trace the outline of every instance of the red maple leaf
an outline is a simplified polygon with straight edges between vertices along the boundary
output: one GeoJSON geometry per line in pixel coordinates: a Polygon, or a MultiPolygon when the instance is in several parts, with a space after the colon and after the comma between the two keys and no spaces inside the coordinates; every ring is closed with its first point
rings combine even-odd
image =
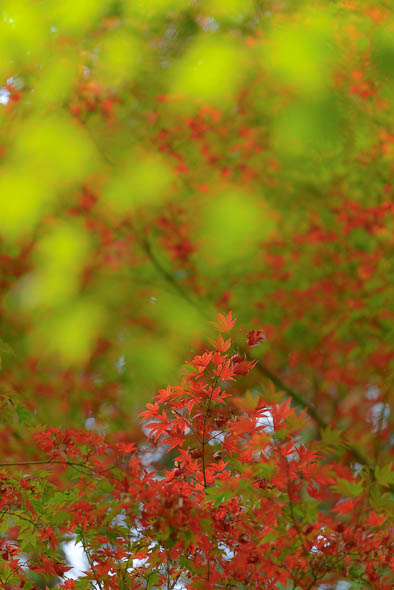
{"type": "Polygon", "coordinates": [[[263,330],[251,330],[247,335],[247,342],[248,346],[254,346],[256,345],[263,340],[265,340],[265,336],[263,330]]]}
{"type": "Polygon", "coordinates": [[[234,326],[237,320],[236,318],[232,319],[232,311],[228,311],[230,312],[225,316],[219,312],[217,315],[217,322],[211,322],[219,332],[227,332],[231,330],[234,326]]]}
{"type": "Polygon", "coordinates": [[[344,501],[341,501],[333,510],[333,512],[340,514],[345,514],[350,512],[353,510],[355,502],[353,499],[348,499],[344,501]]]}

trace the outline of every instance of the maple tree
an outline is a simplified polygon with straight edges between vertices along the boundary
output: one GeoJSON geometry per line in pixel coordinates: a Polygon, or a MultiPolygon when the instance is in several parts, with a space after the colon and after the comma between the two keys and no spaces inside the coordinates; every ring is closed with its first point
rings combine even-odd
{"type": "Polygon", "coordinates": [[[7,0],[1,5],[0,51],[0,588],[139,589],[392,588],[393,474],[392,452],[393,313],[393,136],[390,104],[394,55],[393,12],[384,0],[289,2],[250,0],[7,0]],[[74,575],[64,553],[65,542],[82,547],[87,569],[74,575]]]}

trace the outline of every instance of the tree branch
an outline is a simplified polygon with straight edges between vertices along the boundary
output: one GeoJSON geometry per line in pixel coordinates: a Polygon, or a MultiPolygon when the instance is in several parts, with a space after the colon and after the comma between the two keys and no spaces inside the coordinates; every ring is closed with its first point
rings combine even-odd
{"type": "MultiPolygon", "coordinates": [[[[316,422],[320,428],[326,428],[328,423],[318,412],[314,406],[304,399],[301,394],[288,386],[276,375],[260,361],[256,365],[257,369],[279,389],[287,394],[298,407],[306,411],[310,418],[316,422]]],[[[173,275],[165,269],[155,255],[148,240],[143,238],[142,244],[146,253],[159,274],[176,290],[179,295],[195,307],[206,320],[208,315],[202,307],[201,303],[192,298],[176,280],[173,275]]],[[[344,442],[345,447],[352,455],[355,460],[368,468],[372,479],[375,479],[374,470],[367,459],[362,454],[358,449],[351,444],[344,442]]],[[[239,348],[246,356],[250,360],[254,360],[249,356],[247,350],[241,346],[239,348]]]]}

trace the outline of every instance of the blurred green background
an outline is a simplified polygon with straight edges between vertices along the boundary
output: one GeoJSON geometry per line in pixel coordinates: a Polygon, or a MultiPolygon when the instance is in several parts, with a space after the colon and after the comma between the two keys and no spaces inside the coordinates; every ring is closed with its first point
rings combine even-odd
{"type": "Polygon", "coordinates": [[[324,415],[360,430],[353,409],[359,407],[359,420],[365,425],[366,384],[376,384],[383,392],[387,377],[384,359],[390,349],[393,285],[386,281],[392,270],[393,222],[388,215],[393,161],[390,106],[394,49],[393,18],[385,1],[286,2],[242,0],[126,0],[5,0],[0,7],[0,325],[3,387],[17,391],[38,421],[55,425],[83,424],[92,416],[100,428],[117,431],[129,429],[135,413],[158,387],[178,378],[181,365],[209,334],[216,311],[231,309],[239,321],[238,343],[245,342],[244,330],[264,328],[268,337],[255,354],[314,403],[318,399],[324,415]]]}

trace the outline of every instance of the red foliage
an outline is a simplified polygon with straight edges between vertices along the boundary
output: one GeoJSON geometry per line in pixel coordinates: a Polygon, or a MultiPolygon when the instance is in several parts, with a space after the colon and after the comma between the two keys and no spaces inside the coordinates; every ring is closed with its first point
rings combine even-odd
{"type": "MultiPolygon", "coordinates": [[[[219,334],[211,349],[203,351],[186,364],[181,384],[162,388],[140,416],[149,439],[139,448],[132,442],[111,443],[96,433],[74,429],[51,428],[34,434],[35,442],[47,458],[35,462],[52,467],[52,476],[45,480],[38,471],[32,476],[2,477],[1,511],[18,516],[19,530],[9,528],[7,538],[1,539],[2,571],[20,581],[13,588],[29,587],[28,576],[21,557],[27,534],[36,538],[35,547],[40,550],[38,563],[32,558],[29,571],[62,577],[61,588],[74,588],[74,582],[63,578],[70,568],[59,561],[56,552],[65,535],[74,532],[81,541],[89,557],[89,569],[77,584],[91,580],[103,588],[119,590],[125,587],[142,589],[151,576],[160,585],[177,582],[189,590],[227,588],[231,584],[244,588],[275,588],[279,584],[310,588],[322,581],[332,583],[341,579],[354,579],[382,590],[391,588],[388,574],[393,547],[387,517],[382,507],[372,511],[367,509],[369,495],[376,485],[365,472],[360,478],[343,465],[323,459],[324,444],[301,442],[300,431],[306,417],[295,412],[289,400],[270,402],[273,391],[250,393],[236,398],[232,392],[235,377],[245,378],[256,362],[231,351],[232,342],[219,334]],[[162,468],[163,454],[169,456],[170,451],[176,451],[167,470],[162,468]],[[73,472],[74,488],[69,488],[69,478],[73,472]],[[161,461],[153,459],[160,448],[161,461]],[[46,505],[48,492],[53,499],[46,505]]],[[[216,324],[219,331],[229,332],[236,324],[230,311],[226,316],[219,313],[216,324]]],[[[261,329],[248,332],[248,344],[262,338],[261,329]]]]}

